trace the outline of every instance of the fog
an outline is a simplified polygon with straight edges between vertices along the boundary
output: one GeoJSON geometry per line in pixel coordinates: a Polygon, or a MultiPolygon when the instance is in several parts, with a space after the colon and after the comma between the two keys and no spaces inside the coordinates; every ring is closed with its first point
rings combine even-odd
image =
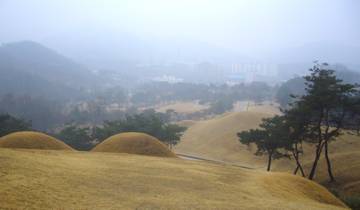
{"type": "Polygon", "coordinates": [[[0,42],[4,43],[28,40],[38,42],[61,53],[94,70],[103,69],[119,70],[126,64],[165,64],[177,62],[195,64],[205,62],[232,66],[247,63],[285,64],[292,63],[307,63],[300,68],[316,60],[345,64],[353,68],[359,67],[358,56],[360,52],[360,3],[355,0],[296,0],[292,1],[282,0],[240,0],[200,0],[196,1],[188,0],[124,0],[120,1],[80,0],[76,1],[66,0],[59,1],[31,0],[26,1],[16,0],[0,0],[0,42]]]}
{"type": "Polygon", "coordinates": [[[0,0],[0,209],[283,209],[360,209],[360,0],[0,0]]]}

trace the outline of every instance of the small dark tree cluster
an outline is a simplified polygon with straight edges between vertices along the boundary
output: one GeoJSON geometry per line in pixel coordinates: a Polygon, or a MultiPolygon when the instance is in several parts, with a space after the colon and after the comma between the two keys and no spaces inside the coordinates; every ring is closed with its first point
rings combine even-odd
{"type": "Polygon", "coordinates": [[[93,146],[92,129],[88,127],[79,127],[75,125],[67,125],[66,127],[59,132],[56,136],[67,144],[71,146],[73,148],[77,150],[85,150],[83,151],[90,150],[93,146]]]}
{"type": "Polygon", "coordinates": [[[208,113],[213,114],[221,114],[231,110],[232,108],[233,110],[234,99],[231,99],[233,98],[227,96],[223,96],[223,97],[212,103],[211,103],[210,107],[207,111],[208,113]]]}
{"type": "Polygon", "coordinates": [[[115,121],[105,121],[103,125],[98,127],[94,127],[94,136],[99,142],[115,134],[122,132],[141,132],[146,133],[155,137],[162,141],[166,144],[171,148],[179,142],[182,134],[186,128],[168,122],[168,116],[162,113],[158,113],[153,110],[147,110],[142,113],[133,115],[128,115],[123,119],[115,121]]]}
{"type": "Polygon", "coordinates": [[[291,95],[302,95],[305,93],[305,89],[304,78],[300,77],[296,77],[294,78],[289,80],[280,86],[275,96],[275,97],[277,101],[281,106],[281,107],[285,107],[290,103],[292,103],[294,99],[291,95]]]}
{"type": "Polygon", "coordinates": [[[4,114],[0,115],[0,137],[4,136],[13,132],[21,131],[25,131],[32,130],[31,126],[31,122],[28,122],[21,119],[16,118],[8,114],[4,114]]]}

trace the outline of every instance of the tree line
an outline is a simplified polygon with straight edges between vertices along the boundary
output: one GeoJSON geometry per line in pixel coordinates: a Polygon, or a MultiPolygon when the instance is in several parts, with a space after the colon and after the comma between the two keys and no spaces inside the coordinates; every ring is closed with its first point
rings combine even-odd
{"type": "Polygon", "coordinates": [[[138,114],[128,115],[118,120],[110,121],[104,121],[101,125],[93,126],[79,126],[71,123],[67,125],[59,132],[54,134],[60,139],[77,150],[90,150],[94,145],[99,143],[111,136],[123,132],[142,132],[154,136],[167,145],[170,149],[179,142],[182,135],[186,128],[169,122],[169,116],[165,113],[160,113],[150,109],[138,114]]]}
{"type": "MultiPolygon", "coordinates": [[[[84,151],[89,150],[102,141],[111,136],[123,132],[142,132],[154,136],[164,143],[169,146],[170,149],[179,142],[182,135],[187,128],[171,123],[168,114],[156,112],[153,110],[146,110],[139,114],[127,115],[126,117],[112,121],[104,121],[101,125],[91,126],[81,125],[74,123],[68,123],[60,130],[51,134],[52,135],[58,138],[75,149],[84,151]]],[[[32,127],[30,122],[14,117],[8,114],[0,115],[0,137],[18,131],[24,131],[35,130],[32,127]]]]}
{"type": "Polygon", "coordinates": [[[271,160],[284,157],[292,158],[296,163],[294,174],[300,173],[304,177],[308,177],[311,181],[315,176],[319,160],[323,154],[326,161],[328,177],[331,183],[335,181],[332,164],[329,151],[330,142],[337,140],[339,136],[346,132],[355,135],[359,135],[360,117],[360,93],[358,85],[346,83],[337,78],[334,70],[330,69],[328,64],[315,63],[308,75],[303,78],[305,89],[303,95],[291,95],[292,101],[286,108],[282,110],[283,115],[270,118],[263,119],[258,129],[253,129],[237,133],[240,143],[247,144],[255,143],[257,146],[257,155],[262,155],[266,154],[268,158],[267,170],[271,171],[271,160]],[[305,142],[314,145],[312,165],[308,173],[304,168],[299,157],[303,154],[302,144],[305,142]]]}

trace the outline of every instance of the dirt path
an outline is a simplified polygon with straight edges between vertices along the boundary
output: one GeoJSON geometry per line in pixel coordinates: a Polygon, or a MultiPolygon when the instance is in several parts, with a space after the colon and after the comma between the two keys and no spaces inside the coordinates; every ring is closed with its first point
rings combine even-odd
{"type": "Polygon", "coordinates": [[[262,169],[265,167],[250,167],[238,164],[227,162],[219,160],[209,159],[201,157],[190,155],[178,153],[176,153],[176,155],[183,159],[187,160],[200,161],[205,161],[219,164],[224,165],[229,165],[242,168],[245,169],[249,169],[253,170],[258,169],[262,169]]]}

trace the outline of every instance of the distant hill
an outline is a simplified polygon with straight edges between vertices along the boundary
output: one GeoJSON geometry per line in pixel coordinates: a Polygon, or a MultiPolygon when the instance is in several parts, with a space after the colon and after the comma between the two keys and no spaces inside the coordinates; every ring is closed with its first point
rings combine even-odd
{"type": "Polygon", "coordinates": [[[86,30],[86,34],[79,32],[75,37],[73,33],[67,32],[57,35],[46,41],[47,45],[85,65],[89,68],[100,72],[99,76],[104,77],[105,83],[110,83],[113,78],[126,86],[133,86],[135,82],[141,84],[145,81],[150,81],[155,78],[168,75],[183,79],[186,81],[199,83],[222,82],[226,81],[225,77],[233,64],[246,63],[251,63],[255,62],[253,59],[234,50],[196,40],[167,38],[161,39],[154,37],[141,38],[125,32],[119,33],[109,30],[101,30],[95,27],[94,29],[86,30]]]}
{"type": "MultiPolygon", "coordinates": [[[[276,97],[277,101],[283,106],[285,106],[290,103],[293,99],[289,96],[291,95],[295,95],[299,96],[304,94],[305,92],[305,79],[299,76],[297,76],[293,78],[288,80],[282,84],[280,86],[277,92],[276,97]]],[[[340,65],[333,65],[328,68],[335,70],[336,75],[339,79],[343,80],[344,83],[356,84],[360,84],[360,72],[350,70],[345,67],[346,66],[340,65]]]]}
{"type": "Polygon", "coordinates": [[[124,31],[120,33],[115,31],[94,27],[91,29],[87,29],[84,35],[84,31],[78,32],[76,37],[72,32],[64,32],[53,37],[47,41],[48,45],[92,68],[122,71],[131,66],[139,64],[153,65],[175,63],[197,63],[210,62],[220,64],[232,64],[240,62],[249,62],[253,61],[253,59],[236,51],[201,41],[183,38],[184,39],[164,38],[160,39],[155,37],[150,36],[146,38],[141,38],[136,35],[124,31]]]}
{"type": "Polygon", "coordinates": [[[339,43],[321,42],[315,42],[313,43],[308,43],[304,45],[297,47],[287,49],[282,51],[274,56],[280,61],[284,61],[294,63],[298,63],[311,62],[315,60],[318,60],[322,62],[337,63],[341,63],[346,65],[350,67],[353,67],[360,64],[359,61],[358,56],[360,53],[360,47],[353,45],[347,45],[339,43]]]}
{"type": "Polygon", "coordinates": [[[12,93],[19,94],[25,94],[55,97],[71,97],[79,95],[81,91],[87,89],[96,81],[95,77],[88,69],[77,63],[38,43],[29,41],[21,41],[23,42],[10,43],[0,46],[0,94],[12,93]]]}
{"type": "Polygon", "coordinates": [[[319,42],[312,43],[308,43],[304,45],[296,47],[285,49],[280,49],[276,51],[271,53],[271,55],[267,58],[273,62],[278,63],[279,73],[279,77],[284,80],[290,79],[296,75],[301,75],[307,73],[307,70],[313,65],[313,61],[326,62],[332,64],[347,66],[346,67],[355,71],[360,72],[360,62],[358,56],[360,53],[360,46],[352,45],[351,46],[337,43],[319,42]]]}

